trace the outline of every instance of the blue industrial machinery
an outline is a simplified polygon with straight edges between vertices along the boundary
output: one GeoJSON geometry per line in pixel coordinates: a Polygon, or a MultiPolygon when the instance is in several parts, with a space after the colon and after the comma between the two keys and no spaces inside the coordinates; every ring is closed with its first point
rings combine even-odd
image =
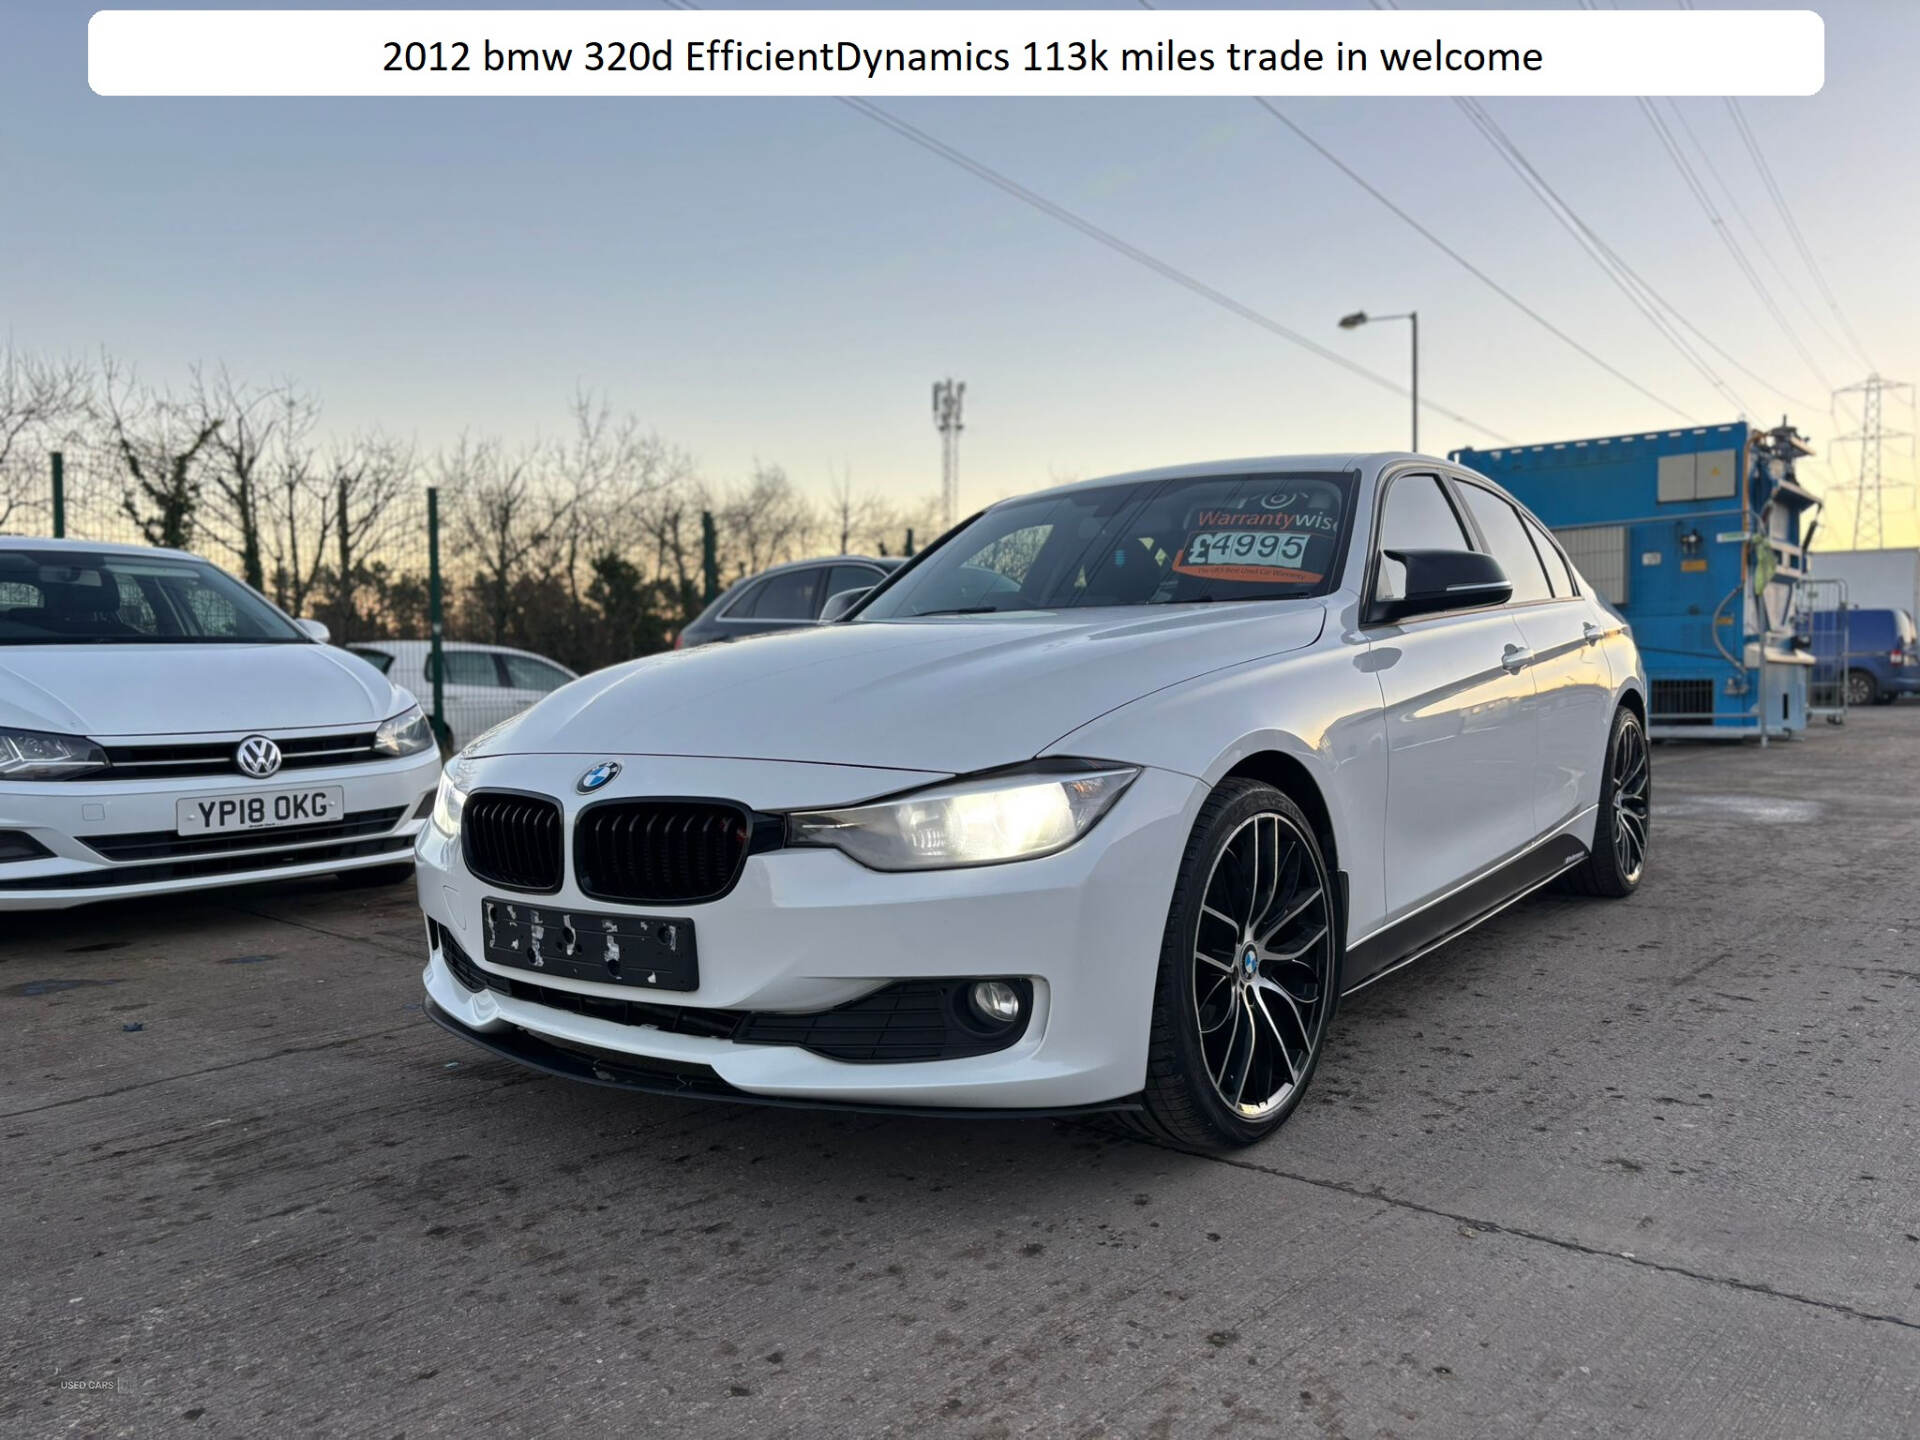
{"type": "Polygon", "coordinates": [[[1664,738],[1736,738],[1799,733],[1806,726],[1809,655],[1793,636],[1794,588],[1805,573],[1805,548],[1819,501],[1794,481],[1794,462],[1812,451],[1788,424],[1762,432],[1744,423],[1501,449],[1453,451],[1452,458],[1500,482],[1552,529],[1582,574],[1630,622],[1651,682],[1649,733],[1664,738]]]}

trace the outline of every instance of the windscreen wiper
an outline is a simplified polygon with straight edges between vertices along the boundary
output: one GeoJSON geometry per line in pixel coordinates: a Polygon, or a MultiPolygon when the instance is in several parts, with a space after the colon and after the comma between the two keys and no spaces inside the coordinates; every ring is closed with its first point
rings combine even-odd
{"type": "Polygon", "coordinates": [[[1228,603],[1258,601],[1268,601],[1308,597],[1313,592],[1302,590],[1277,594],[1250,594],[1219,596],[1205,594],[1181,600],[1158,602],[1165,604],[1211,603],[1228,603]]]}
{"type": "Polygon", "coordinates": [[[1002,613],[1001,607],[988,605],[989,606],[957,607],[916,612],[911,618],[923,618],[935,616],[984,614],[991,613],[1002,613]]]}

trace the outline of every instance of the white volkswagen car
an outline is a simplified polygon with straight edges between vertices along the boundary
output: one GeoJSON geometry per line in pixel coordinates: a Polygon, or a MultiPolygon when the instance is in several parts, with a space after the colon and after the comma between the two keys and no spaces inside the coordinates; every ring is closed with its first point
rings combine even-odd
{"type": "Polygon", "coordinates": [[[0,910],[60,907],[127,897],[356,870],[407,872],[414,839],[431,800],[440,755],[415,699],[364,662],[325,644],[324,626],[291,620],[256,593],[199,558],[175,550],[0,537],[0,910]]]}
{"type": "Polygon", "coordinates": [[[746,646],[705,646],[614,667],[565,688],[454,758],[419,846],[419,895],[428,919],[430,1015],[466,1039],[549,1072],[644,1090],[777,1102],[983,1113],[1119,1110],[1161,1138],[1195,1148],[1248,1144],[1275,1129],[1302,1099],[1339,1001],[1556,878],[1605,897],[1633,892],[1646,865],[1650,783],[1642,667],[1632,641],[1537,521],[1485,477],[1427,457],[1393,454],[1245,460],[1087,482],[995,504],[888,579],[842,622],[746,646]]]}

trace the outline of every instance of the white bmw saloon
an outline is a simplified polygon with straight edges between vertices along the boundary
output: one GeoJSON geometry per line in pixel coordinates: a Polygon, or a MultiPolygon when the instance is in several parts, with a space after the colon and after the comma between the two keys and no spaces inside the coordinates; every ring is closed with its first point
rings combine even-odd
{"type": "Polygon", "coordinates": [[[324,626],[290,619],[254,591],[194,555],[165,549],[0,536],[0,910],[35,909],[344,871],[407,873],[439,769],[438,747],[414,698],[363,661],[324,643],[324,626]]]}
{"type": "Polygon", "coordinates": [[[1594,896],[1627,896],[1645,873],[1651,793],[1642,666],[1631,638],[1536,519],[1485,477],[1426,456],[1391,454],[1238,460],[1080,483],[992,505],[885,580],[836,623],[747,645],[689,649],[618,666],[571,684],[454,757],[418,846],[418,891],[427,919],[429,1014],[459,1036],[558,1075],[651,1091],[778,1103],[990,1114],[1116,1110],[1158,1138],[1195,1149],[1247,1145],[1283,1123],[1310,1084],[1337,1003],[1555,879],[1594,896]]]}

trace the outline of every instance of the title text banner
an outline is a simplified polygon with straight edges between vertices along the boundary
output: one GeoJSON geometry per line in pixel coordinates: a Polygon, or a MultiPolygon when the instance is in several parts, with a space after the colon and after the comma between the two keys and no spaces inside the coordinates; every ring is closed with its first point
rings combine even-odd
{"type": "Polygon", "coordinates": [[[650,9],[589,11],[477,10],[102,10],[89,24],[89,81],[101,96],[696,96],[1765,95],[1816,94],[1824,80],[1824,24],[1815,11],[1651,11],[925,10],[687,11],[650,9]]]}

